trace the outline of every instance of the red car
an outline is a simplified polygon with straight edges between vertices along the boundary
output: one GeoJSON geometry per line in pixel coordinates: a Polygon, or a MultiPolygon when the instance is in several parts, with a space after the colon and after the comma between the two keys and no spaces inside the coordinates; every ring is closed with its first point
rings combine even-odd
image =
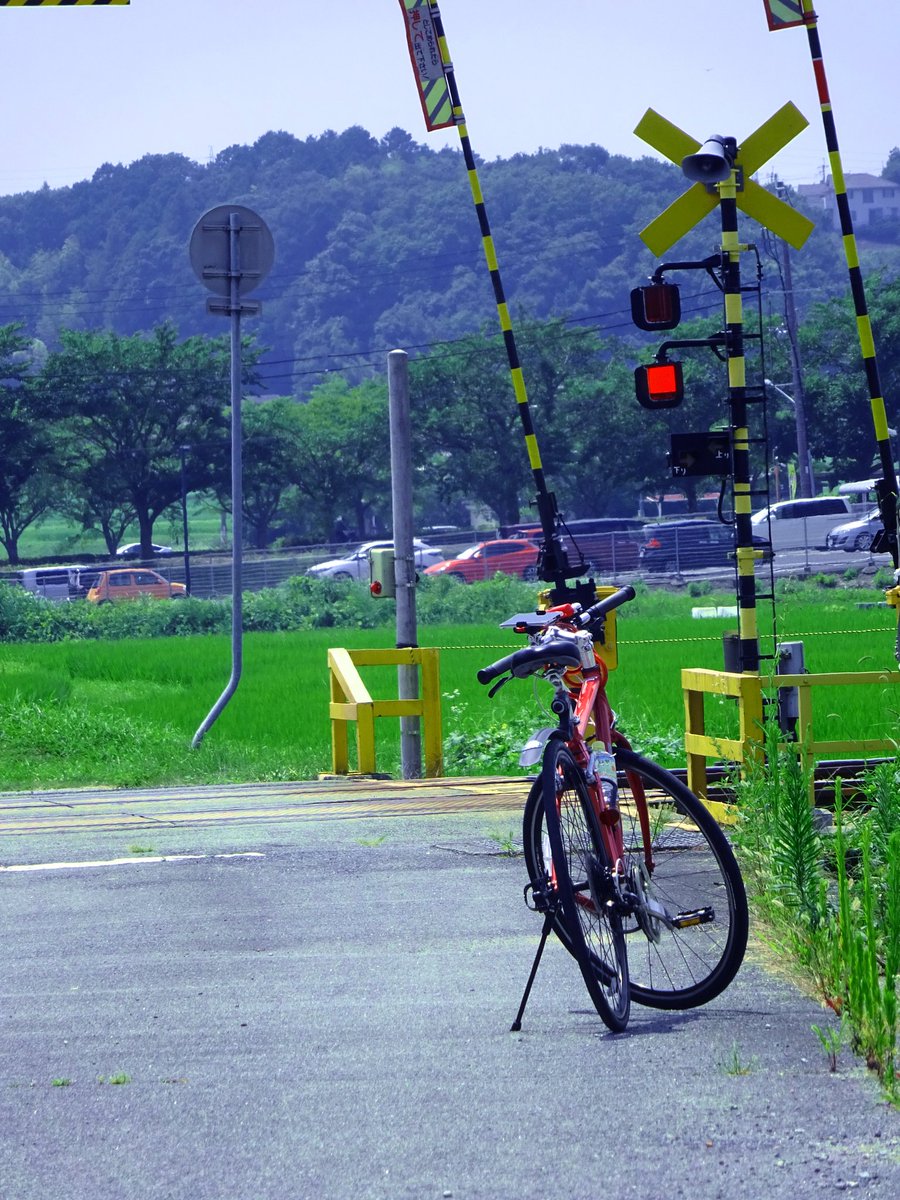
{"type": "Polygon", "coordinates": [[[483,542],[465,549],[458,557],[437,563],[425,570],[425,576],[446,575],[466,583],[492,578],[498,571],[528,580],[536,579],[538,548],[534,543],[520,539],[503,539],[483,542]]]}

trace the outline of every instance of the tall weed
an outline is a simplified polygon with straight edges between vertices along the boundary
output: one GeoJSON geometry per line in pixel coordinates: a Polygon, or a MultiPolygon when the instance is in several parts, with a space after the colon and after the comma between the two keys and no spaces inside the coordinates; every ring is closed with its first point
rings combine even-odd
{"type": "Polygon", "coordinates": [[[865,797],[849,812],[836,781],[833,830],[815,820],[809,800],[809,778],[793,748],[779,749],[777,726],[766,729],[766,758],[737,784],[739,817],[735,838],[751,902],[776,947],[788,953],[812,979],[822,1000],[841,1016],[853,1049],[878,1073],[889,1099],[900,1104],[897,1068],[897,982],[900,969],[900,763],[882,764],[865,778],[865,797]]]}

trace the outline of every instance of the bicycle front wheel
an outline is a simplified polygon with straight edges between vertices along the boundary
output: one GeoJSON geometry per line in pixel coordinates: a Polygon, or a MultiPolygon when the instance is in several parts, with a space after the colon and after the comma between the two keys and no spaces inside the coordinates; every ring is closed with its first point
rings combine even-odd
{"type": "Polygon", "coordinates": [[[637,902],[633,917],[625,919],[632,998],[643,1005],[665,1009],[684,1009],[704,1004],[721,993],[733,979],[743,959],[748,935],[748,908],[742,876],[726,836],[700,800],[670,772],[630,750],[618,747],[615,754],[618,774],[618,800],[623,828],[625,873],[637,902]],[[645,864],[647,840],[640,824],[644,810],[652,867],[645,864]]]}
{"type": "Polygon", "coordinates": [[[565,744],[555,737],[549,742],[544,753],[541,780],[550,861],[542,860],[542,878],[548,878],[558,893],[562,909],[562,923],[557,916],[557,932],[563,924],[565,942],[577,960],[595,1008],[606,1025],[616,1033],[626,1029],[630,1008],[628,963],[621,917],[614,906],[611,866],[583,774],[565,744]]]}

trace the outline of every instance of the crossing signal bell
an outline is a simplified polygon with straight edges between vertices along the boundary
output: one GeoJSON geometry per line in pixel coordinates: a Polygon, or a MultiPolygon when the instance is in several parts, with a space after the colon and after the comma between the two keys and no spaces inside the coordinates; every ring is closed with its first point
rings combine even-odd
{"type": "Polygon", "coordinates": [[[369,551],[370,575],[370,593],[377,598],[391,598],[396,596],[395,565],[395,557],[393,548],[376,548],[369,551]]]}
{"type": "Polygon", "coordinates": [[[680,404],[684,396],[683,371],[681,363],[665,361],[637,367],[635,371],[635,385],[638,402],[645,408],[653,410],[675,407],[680,404]]]}

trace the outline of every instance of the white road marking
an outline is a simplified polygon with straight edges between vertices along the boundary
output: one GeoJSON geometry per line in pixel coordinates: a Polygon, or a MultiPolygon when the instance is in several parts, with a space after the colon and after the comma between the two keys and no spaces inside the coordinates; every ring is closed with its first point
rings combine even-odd
{"type": "Polygon", "coordinates": [[[177,862],[207,859],[256,858],[266,857],[262,852],[236,852],[209,855],[205,854],[195,854],[152,856],[139,855],[110,860],[61,862],[34,864],[0,865],[0,872],[28,872],[54,870],[96,868],[149,863],[177,862]]]}

